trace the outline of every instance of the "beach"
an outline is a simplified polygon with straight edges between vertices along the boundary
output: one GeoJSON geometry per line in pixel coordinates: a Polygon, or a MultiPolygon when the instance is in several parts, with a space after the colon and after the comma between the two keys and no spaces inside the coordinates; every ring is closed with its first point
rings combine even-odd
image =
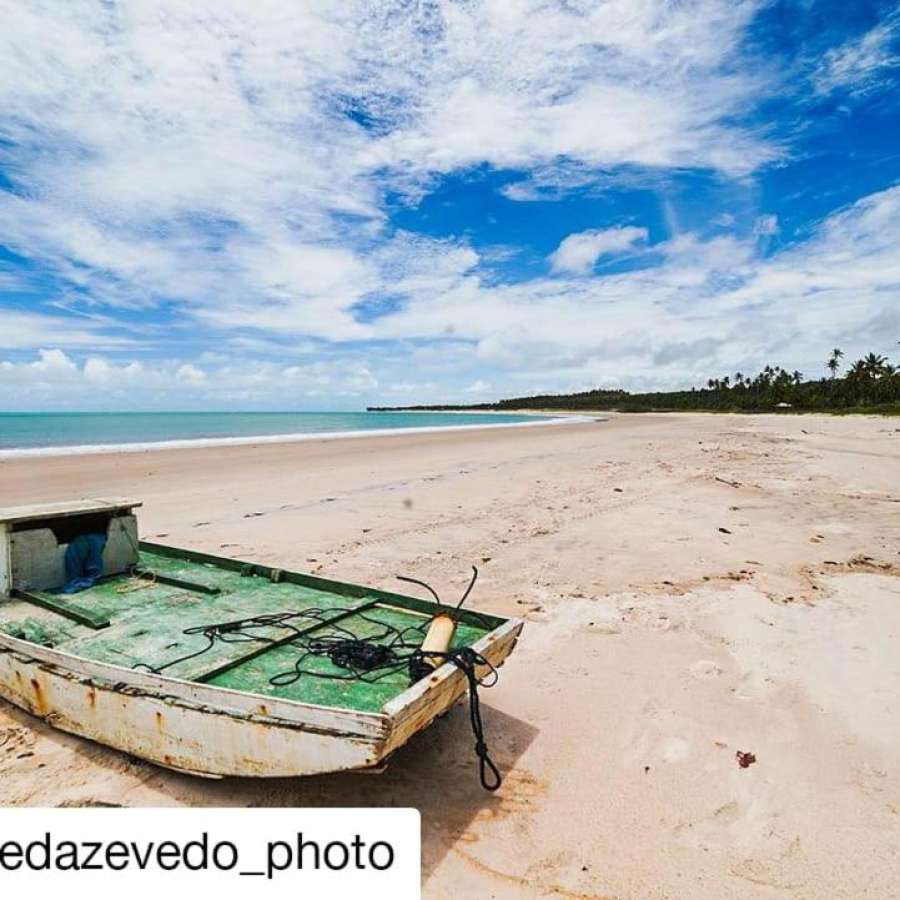
{"type": "Polygon", "coordinates": [[[69,806],[417,806],[422,814],[424,897],[759,898],[894,897],[900,858],[900,419],[871,417],[614,414],[601,421],[530,427],[0,460],[0,506],[85,497],[132,497],[142,501],[141,538],[397,590],[399,573],[423,579],[457,598],[476,564],[482,573],[469,605],[526,621],[522,637],[495,687],[482,691],[486,737],[506,782],[495,796],[479,788],[466,709],[462,704],[398,752],[385,773],[288,780],[201,780],[154,767],[54,729],[0,700],[0,805],[69,806]]]}

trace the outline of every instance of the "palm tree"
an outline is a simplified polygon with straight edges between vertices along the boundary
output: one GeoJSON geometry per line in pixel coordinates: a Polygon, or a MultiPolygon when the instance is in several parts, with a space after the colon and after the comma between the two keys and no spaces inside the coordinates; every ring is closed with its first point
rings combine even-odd
{"type": "Polygon", "coordinates": [[[848,371],[848,377],[858,380],[868,375],[868,370],[864,360],[860,359],[853,363],[848,371]]]}
{"type": "Polygon", "coordinates": [[[863,363],[868,374],[873,378],[879,377],[885,373],[886,365],[887,361],[886,357],[871,352],[864,358],[863,363]]]}
{"type": "Polygon", "coordinates": [[[839,367],[840,360],[844,355],[843,351],[838,348],[834,348],[832,351],[831,356],[826,364],[831,373],[831,377],[832,379],[836,377],[836,373],[839,367]]]}

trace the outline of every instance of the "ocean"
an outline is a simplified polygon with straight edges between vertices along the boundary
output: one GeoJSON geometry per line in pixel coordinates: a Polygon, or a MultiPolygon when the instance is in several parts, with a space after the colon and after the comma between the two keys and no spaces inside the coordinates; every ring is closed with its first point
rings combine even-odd
{"type": "Polygon", "coordinates": [[[0,413],[0,457],[46,455],[200,445],[235,444],[363,435],[367,433],[510,425],[537,424],[552,421],[546,417],[493,413],[329,412],[163,412],[93,413],[0,413]]]}

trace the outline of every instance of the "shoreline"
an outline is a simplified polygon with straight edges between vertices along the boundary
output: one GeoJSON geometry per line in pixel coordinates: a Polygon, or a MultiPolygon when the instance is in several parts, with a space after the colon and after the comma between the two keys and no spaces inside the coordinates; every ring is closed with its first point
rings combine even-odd
{"type": "Polygon", "coordinates": [[[0,460],[134,453],[219,447],[252,446],[263,444],[285,444],[411,434],[423,434],[493,429],[522,428],[573,423],[578,422],[603,421],[594,416],[569,414],[553,416],[534,414],[534,421],[522,422],[496,422],[481,424],[451,425],[322,432],[304,432],[280,434],[207,438],[193,438],[113,444],[84,444],[0,449],[0,460]]]}

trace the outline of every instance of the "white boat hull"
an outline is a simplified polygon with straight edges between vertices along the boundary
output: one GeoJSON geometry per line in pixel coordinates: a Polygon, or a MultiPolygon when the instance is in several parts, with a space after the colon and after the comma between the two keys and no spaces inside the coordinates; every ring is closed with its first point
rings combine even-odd
{"type": "MultiPolygon", "coordinates": [[[[377,767],[394,751],[451,706],[466,692],[465,676],[454,666],[448,663],[388,703],[379,713],[369,713],[293,702],[154,675],[92,661],[0,634],[0,696],[60,729],[160,765],[201,775],[220,776],[287,777],[377,767]]],[[[523,622],[511,619],[481,639],[473,648],[498,667],[515,647],[523,622]]]]}

